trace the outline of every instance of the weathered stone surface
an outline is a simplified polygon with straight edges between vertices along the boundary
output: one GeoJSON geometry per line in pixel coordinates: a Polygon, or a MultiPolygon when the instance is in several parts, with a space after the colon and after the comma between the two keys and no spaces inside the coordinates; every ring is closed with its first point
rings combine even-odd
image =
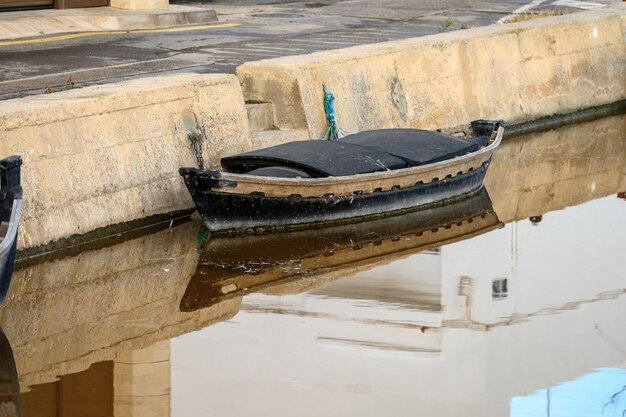
{"type": "Polygon", "coordinates": [[[404,127],[434,128],[456,126],[478,118],[494,118],[517,122],[613,102],[626,97],[625,67],[626,47],[623,36],[626,20],[626,6],[617,6],[594,11],[509,24],[463,30],[443,34],[316,53],[304,56],[292,56],[247,63],[237,69],[246,100],[271,102],[274,106],[274,125],[280,129],[308,129],[310,137],[320,137],[325,127],[321,84],[326,83],[336,96],[336,114],[341,127],[352,132],[381,128],[404,127]]]}
{"type": "MultiPolygon", "coordinates": [[[[192,313],[180,313],[179,304],[188,282],[195,271],[198,259],[196,236],[198,225],[190,222],[180,226],[99,250],[84,252],[77,256],[44,263],[16,271],[6,300],[0,310],[0,324],[11,342],[22,387],[54,381],[58,376],[86,370],[92,363],[114,359],[118,356],[232,317],[238,311],[240,299],[229,300],[192,313]]],[[[150,362],[150,358],[137,354],[136,361],[150,362]]]]}
{"type": "Polygon", "coordinates": [[[273,108],[271,103],[247,103],[246,106],[250,132],[256,132],[270,130],[273,128],[273,108]]]}
{"type": "Polygon", "coordinates": [[[258,149],[272,146],[291,141],[309,139],[308,130],[302,129],[300,130],[272,130],[256,132],[252,133],[251,140],[253,149],[258,149]]]}
{"type": "Polygon", "coordinates": [[[111,0],[110,5],[115,8],[134,10],[157,9],[162,9],[168,7],[168,0],[111,0]]]}
{"type": "Polygon", "coordinates": [[[206,166],[216,166],[221,156],[249,150],[250,142],[246,112],[239,84],[233,75],[174,74],[155,78],[144,78],[112,84],[0,102],[0,153],[4,155],[19,154],[23,159],[24,206],[20,231],[20,246],[28,247],[113,224],[192,207],[192,201],[177,171],[182,166],[196,166],[196,158],[187,135],[191,132],[203,135],[202,147],[206,166]]]}

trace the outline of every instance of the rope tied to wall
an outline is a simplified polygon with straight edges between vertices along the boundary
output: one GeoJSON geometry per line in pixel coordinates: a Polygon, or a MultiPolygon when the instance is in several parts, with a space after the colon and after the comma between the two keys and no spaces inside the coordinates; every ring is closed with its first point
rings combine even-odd
{"type": "Polygon", "coordinates": [[[338,140],[340,132],[344,136],[348,135],[349,133],[345,131],[338,126],[337,121],[335,115],[334,102],[335,98],[333,93],[327,90],[326,84],[323,84],[323,91],[324,110],[326,117],[327,127],[325,131],[320,140],[338,140]]]}
{"type": "Polygon", "coordinates": [[[199,132],[187,131],[187,137],[190,141],[194,150],[197,162],[198,168],[204,169],[204,164],[201,145],[202,138],[202,134],[199,132]]]}

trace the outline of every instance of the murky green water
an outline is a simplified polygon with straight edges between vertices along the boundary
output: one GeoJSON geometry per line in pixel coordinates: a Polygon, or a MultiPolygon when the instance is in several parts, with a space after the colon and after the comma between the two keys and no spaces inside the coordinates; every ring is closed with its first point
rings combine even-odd
{"type": "Polygon", "coordinates": [[[314,231],[198,242],[199,225],[190,222],[104,248],[25,266],[15,272],[9,295],[0,312],[0,324],[7,338],[0,337],[0,415],[47,416],[433,416],[622,416],[626,406],[626,272],[624,261],[626,234],[626,200],[617,194],[626,190],[626,116],[619,116],[512,140],[498,150],[485,182],[488,191],[453,206],[369,223],[314,231]]]}

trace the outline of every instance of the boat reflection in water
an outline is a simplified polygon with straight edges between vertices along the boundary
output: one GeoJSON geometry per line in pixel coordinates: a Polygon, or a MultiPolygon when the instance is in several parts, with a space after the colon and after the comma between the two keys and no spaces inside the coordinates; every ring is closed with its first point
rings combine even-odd
{"type": "Polygon", "coordinates": [[[17,371],[11,347],[9,341],[0,327],[0,416],[11,416],[21,417],[22,413],[21,409],[20,392],[17,371]]]}
{"type": "Polygon", "coordinates": [[[223,300],[280,285],[288,284],[302,278],[297,291],[305,291],[307,287],[320,285],[329,279],[341,277],[356,271],[388,263],[403,257],[444,244],[470,238],[503,225],[494,211],[487,191],[483,188],[474,196],[448,205],[368,222],[338,226],[322,229],[252,236],[224,237],[209,240],[203,244],[198,267],[187,288],[181,302],[181,311],[192,311],[212,305],[223,300]]]}

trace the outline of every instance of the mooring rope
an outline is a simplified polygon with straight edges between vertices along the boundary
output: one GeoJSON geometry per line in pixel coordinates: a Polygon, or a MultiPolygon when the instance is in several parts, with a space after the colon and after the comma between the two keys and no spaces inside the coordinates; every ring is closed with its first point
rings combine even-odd
{"type": "Polygon", "coordinates": [[[345,131],[338,126],[337,121],[335,115],[334,102],[335,98],[333,93],[327,90],[326,84],[323,84],[324,102],[324,111],[326,115],[327,128],[323,135],[321,136],[320,140],[338,140],[340,132],[344,136],[348,135],[349,133],[345,131]]]}
{"type": "Polygon", "coordinates": [[[198,168],[204,169],[204,164],[201,146],[202,135],[188,130],[187,137],[190,140],[196,156],[198,168]]]}

